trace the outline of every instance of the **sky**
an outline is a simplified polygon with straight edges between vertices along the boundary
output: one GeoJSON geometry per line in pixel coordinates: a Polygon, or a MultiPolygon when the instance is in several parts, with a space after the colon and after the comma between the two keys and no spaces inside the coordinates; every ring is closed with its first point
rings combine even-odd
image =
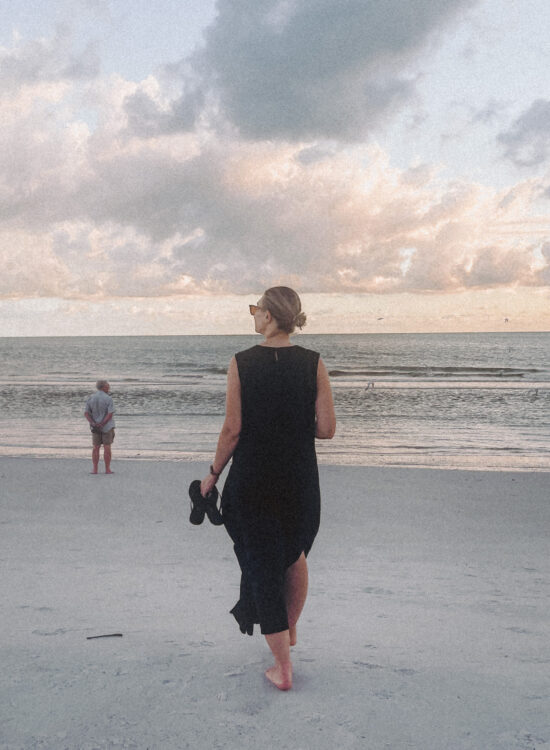
{"type": "Polygon", "coordinates": [[[545,0],[526,0],[522,4],[495,0],[202,0],[29,0],[0,4],[0,336],[251,333],[247,304],[256,302],[267,287],[284,283],[300,292],[310,333],[550,330],[550,46],[550,4],[545,0]]]}

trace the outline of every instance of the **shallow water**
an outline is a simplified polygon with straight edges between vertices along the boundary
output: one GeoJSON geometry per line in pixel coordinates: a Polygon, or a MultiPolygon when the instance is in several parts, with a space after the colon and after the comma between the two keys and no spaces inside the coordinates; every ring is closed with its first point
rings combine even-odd
{"type": "MultiPolygon", "coordinates": [[[[550,469],[550,333],[499,333],[487,334],[297,335],[295,342],[320,352],[331,374],[339,427],[334,441],[318,441],[319,460],[326,463],[365,465],[387,464],[460,468],[550,469]]],[[[90,436],[83,415],[84,405],[97,377],[109,378],[116,407],[117,435],[114,448],[118,457],[210,461],[224,415],[226,369],[233,353],[260,342],[255,336],[0,338],[3,367],[0,379],[0,455],[88,456],[90,436]]]]}

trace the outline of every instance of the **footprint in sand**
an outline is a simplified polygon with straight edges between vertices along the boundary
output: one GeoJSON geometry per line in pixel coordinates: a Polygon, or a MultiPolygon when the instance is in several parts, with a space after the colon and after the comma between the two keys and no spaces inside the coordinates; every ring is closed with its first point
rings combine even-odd
{"type": "Polygon", "coordinates": [[[521,627],[516,626],[513,626],[505,628],[508,632],[509,631],[520,634],[529,634],[532,632],[528,630],[521,627]]]}
{"type": "Polygon", "coordinates": [[[244,674],[245,674],[245,669],[241,667],[238,667],[234,669],[227,672],[222,676],[227,677],[231,677],[240,676],[244,674]]]}
{"type": "Polygon", "coordinates": [[[378,664],[363,661],[359,660],[354,660],[353,663],[354,665],[368,669],[374,670],[377,669],[383,669],[383,666],[378,664]]]}
{"type": "Polygon", "coordinates": [[[385,690],[374,692],[374,696],[381,699],[388,700],[392,699],[395,695],[393,693],[385,690]]]}
{"type": "Polygon", "coordinates": [[[254,716],[260,713],[265,707],[265,703],[255,702],[251,702],[244,705],[242,709],[242,713],[246,714],[248,716],[254,716]]]}

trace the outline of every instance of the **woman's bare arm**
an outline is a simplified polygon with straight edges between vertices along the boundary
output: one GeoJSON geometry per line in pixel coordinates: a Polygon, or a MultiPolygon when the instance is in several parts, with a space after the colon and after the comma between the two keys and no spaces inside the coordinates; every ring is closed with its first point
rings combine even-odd
{"type": "MultiPolygon", "coordinates": [[[[228,370],[226,398],[226,413],[224,423],[219,436],[215,457],[212,465],[216,473],[221,474],[234,452],[238,443],[241,429],[241,389],[238,369],[235,357],[233,357],[230,362],[228,370]]],[[[204,496],[210,491],[217,481],[217,477],[210,474],[201,482],[201,492],[204,496]]]]}
{"type": "Polygon", "coordinates": [[[334,409],[332,393],[328,373],[323,361],[319,358],[317,374],[316,424],[316,437],[322,439],[330,439],[334,436],[336,427],[336,419],[334,409]]]}

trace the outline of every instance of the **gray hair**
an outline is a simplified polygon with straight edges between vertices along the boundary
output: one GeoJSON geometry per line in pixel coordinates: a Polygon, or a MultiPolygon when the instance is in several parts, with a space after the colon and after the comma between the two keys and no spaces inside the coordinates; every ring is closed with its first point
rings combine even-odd
{"type": "Polygon", "coordinates": [[[289,334],[293,333],[296,327],[302,328],[306,323],[306,315],[301,310],[301,302],[297,293],[291,288],[284,286],[277,286],[269,288],[265,291],[261,299],[261,307],[269,311],[278,324],[278,328],[282,331],[289,334]]]}
{"type": "Polygon", "coordinates": [[[108,386],[108,381],[104,379],[100,379],[96,381],[96,389],[99,390],[103,389],[107,384],[108,386]]]}

